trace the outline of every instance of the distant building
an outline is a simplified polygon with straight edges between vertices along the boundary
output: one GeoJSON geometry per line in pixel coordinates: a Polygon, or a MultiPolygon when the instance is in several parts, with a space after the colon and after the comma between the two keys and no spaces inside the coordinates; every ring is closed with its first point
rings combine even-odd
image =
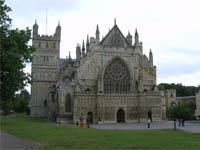
{"type": "Polygon", "coordinates": [[[86,44],[83,40],[81,47],[78,43],[76,50],[76,59],[72,59],[69,53],[69,58],[63,59],[59,59],[60,53],[61,28],[58,24],[54,36],[40,35],[38,33],[38,25],[35,23],[33,27],[33,45],[37,49],[33,56],[32,70],[33,82],[31,89],[31,98],[32,102],[31,109],[31,116],[38,117],[47,117],[61,123],[74,123],[79,120],[79,117],[82,112],[86,116],[90,116],[92,123],[96,123],[100,120],[107,123],[128,122],[135,122],[146,121],[150,117],[154,120],[163,120],[166,116],[166,111],[165,96],[164,92],[159,90],[156,81],[156,67],[153,63],[153,54],[151,50],[149,52],[149,56],[143,55],[143,44],[140,42],[138,33],[136,29],[133,39],[130,33],[125,37],[115,22],[114,26],[103,39],[100,39],[100,32],[97,24],[95,37],[87,37],[86,44]]]}
{"type": "Polygon", "coordinates": [[[195,114],[196,116],[200,116],[200,90],[197,94],[196,92],[196,110],[195,114]]]}
{"type": "Polygon", "coordinates": [[[196,116],[200,116],[200,90],[198,93],[197,92],[195,96],[190,96],[180,97],[176,97],[176,90],[165,90],[166,105],[168,108],[172,106],[174,104],[172,103],[181,104],[191,102],[195,102],[196,104],[196,110],[195,114],[196,116]]]}

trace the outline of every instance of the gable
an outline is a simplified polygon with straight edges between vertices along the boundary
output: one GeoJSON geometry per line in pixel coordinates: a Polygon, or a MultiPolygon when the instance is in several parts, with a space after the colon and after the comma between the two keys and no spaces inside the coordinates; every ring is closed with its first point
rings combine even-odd
{"type": "Polygon", "coordinates": [[[110,47],[125,48],[130,47],[129,43],[128,42],[121,32],[119,28],[118,29],[117,25],[114,25],[114,26],[105,37],[106,38],[103,38],[100,44],[105,47],[110,47]]]}

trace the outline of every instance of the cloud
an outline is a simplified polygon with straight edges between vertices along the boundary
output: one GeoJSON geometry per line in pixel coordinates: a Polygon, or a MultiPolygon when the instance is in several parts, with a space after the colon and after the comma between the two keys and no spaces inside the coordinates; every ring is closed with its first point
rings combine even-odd
{"type": "Polygon", "coordinates": [[[95,35],[96,25],[99,24],[101,37],[106,35],[110,27],[110,30],[114,24],[114,17],[116,17],[118,25],[124,35],[128,34],[128,29],[133,36],[136,27],[138,30],[140,39],[143,43],[144,52],[147,56],[150,48],[153,50],[154,58],[154,63],[157,67],[158,71],[158,81],[168,81],[173,82],[180,81],[197,85],[197,82],[196,78],[192,78],[192,76],[198,77],[198,72],[200,69],[200,60],[199,62],[200,50],[199,42],[200,36],[200,21],[199,17],[200,11],[199,7],[200,5],[200,0],[167,0],[169,1],[153,0],[149,1],[143,0],[81,0],[60,0],[56,1],[50,0],[43,0],[39,1],[31,0],[19,0],[15,1],[10,0],[6,1],[13,10],[10,14],[13,19],[13,27],[24,28],[28,27],[32,28],[35,19],[37,19],[40,34],[45,34],[46,7],[48,10],[48,15],[47,34],[54,34],[54,32],[59,20],[62,28],[61,47],[60,57],[66,57],[66,56],[70,50],[73,58],[75,58],[75,49],[76,45],[86,39],[87,33],[90,37],[95,35]]]}
{"type": "Polygon", "coordinates": [[[196,86],[200,85],[200,71],[198,71],[194,73],[184,74],[176,75],[176,74],[168,76],[164,78],[159,78],[158,80],[158,84],[161,83],[182,83],[183,85],[192,86],[196,86]]]}

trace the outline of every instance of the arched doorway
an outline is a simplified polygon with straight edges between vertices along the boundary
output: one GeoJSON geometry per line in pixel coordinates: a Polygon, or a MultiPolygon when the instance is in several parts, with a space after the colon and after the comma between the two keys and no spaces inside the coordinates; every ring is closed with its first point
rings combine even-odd
{"type": "Polygon", "coordinates": [[[71,95],[69,94],[67,94],[65,106],[65,111],[67,112],[71,112],[71,95]]]}
{"type": "Polygon", "coordinates": [[[148,114],[148,119],[150,119],[152,123],[152,113],[149,109],[148,114]]]}
{"type": "Polygon", "coordinates": [[[124,123],[125,121],[125,113],[123,109],[119,109],[117,112],[117,123],[124,123]]]}
{"type": "Polygon", "coordinates": [[[88,112],[88,117],[90,120],[91,125],[93,122],[93,114],[90,110],[90,112],[88,112]]]}

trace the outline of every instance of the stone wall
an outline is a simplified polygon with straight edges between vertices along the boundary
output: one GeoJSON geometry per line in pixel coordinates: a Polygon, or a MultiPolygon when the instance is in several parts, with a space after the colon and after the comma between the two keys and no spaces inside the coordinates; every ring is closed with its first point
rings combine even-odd
{"type": "Polygon", "coordinates": [[[196,92],[196,110],[195,115],[198,116],[196,115],[200,116],[200,90],[197,94],[196,92]]]}
{"type": "Polygon", "coordinates": [[[167,107],[171,107],[173,102],[177,103],[176,102],[176,90],[165,90],[164,92],[165,96],[166,104],[167,107]]]}

